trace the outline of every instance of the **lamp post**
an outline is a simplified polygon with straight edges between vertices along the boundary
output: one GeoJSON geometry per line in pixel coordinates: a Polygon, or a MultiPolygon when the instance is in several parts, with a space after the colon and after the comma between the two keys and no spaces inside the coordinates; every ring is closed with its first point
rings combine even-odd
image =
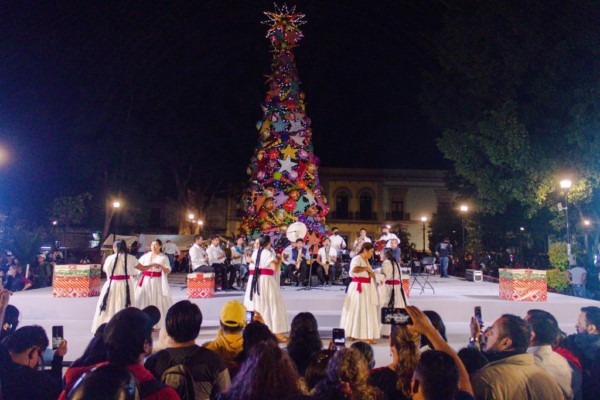
{"type": "Polygon", "coordinates": [[[423,245],[423,256],[425,253],[426,246],[425,248],[426,242],[425,244],[426,238],[426,226],[427,218],[426,216],[422,216],[421,218],[422,224],[423,245]]]}
{"type": "MultiPolygon", "coordinates": [[[[118,217],[115,216],[114,218],[114,222],[113,239],[113,245],[116,240],[116,232],[118,228],[118,217]]],[[[120,201],[119,200],[115,200],[112,204],[113,210],[113,215],[120,209],[121,205],[120,201]]]]}
{"type": "Polygon", "coordinates": [[[567,250],[569,265],[573,265],[571,253],[571,243],[570,228],[568,212],[568,196],[569,190],[572,185],[572,181],[568,179],[564,179],[560,181],[560,186],[565,192],[565,208],[564,206],[566,221],[567,247],[567,250]]]}
{"type": "Polygon", "coordinates": [[[466,231],[465,222],[465,216],[468,211],[469,211],[469,207],[466,205],[461,205],[459,209],[462,214],[461,222],[462,228],[462,251],[464,255],[465,247],[465,229],[466,231]]]}
{"type": "Polygon", "coordinates": [[[202,220],[198,220],[197,222],[198,226],[198,233],[200,234],[201,229],[202,231],[203,222],[202,220]]]}
{"type": "Polygon", "coordinates": [[[584,241],[586,256],[588,253],[588,247],[589,243],[588,238],[588,232],[591,225],[591,221],[587,219],[585,219],[584,221],[583,219],[584,231],[584,241]]]}

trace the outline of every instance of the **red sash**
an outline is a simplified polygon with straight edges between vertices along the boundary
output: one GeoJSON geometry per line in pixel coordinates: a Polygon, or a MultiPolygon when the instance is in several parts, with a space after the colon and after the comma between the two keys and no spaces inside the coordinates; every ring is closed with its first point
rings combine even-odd
{"type": "Polygon", "coordinates": [[[142,276],[138,285],[141,287],[146,276],[151,278],[156,277],[161,277],[162,273],[163,272],[156,272],[148,271],[144,271],[142,274],[142,276]]]}
{"type": "MultiPolygon", "coordinates": [[[[259,269],[261,275],[265,275],[274,276],[275,272],[274,270],[270,269],[259,269]]],[[[256,270],[250,270],[250,275],[254,275],[254,271],[256,270]]]]}
{"type": "Polygon", "coordinates": [[[401,283],[401,281],[399,280],[387,280],[386,279],[385,284],[390,285],[400,285],[401,283]]]}
{"type": "Polygon", "coordinates": [[[356,282],[358,283],[357,287],[357,291],[360,293],[362,293],[362,285],[363,283],[368,284],[372,283],[370,278],[362,277],[353,277],[352,280],[352,282],[356,282]]]}
{"type": "Polygon", "coordinates": [[[130,278],[130,276],[128,275],[115,275],[109,278],[111,280],[126,280],[130,278]]]}

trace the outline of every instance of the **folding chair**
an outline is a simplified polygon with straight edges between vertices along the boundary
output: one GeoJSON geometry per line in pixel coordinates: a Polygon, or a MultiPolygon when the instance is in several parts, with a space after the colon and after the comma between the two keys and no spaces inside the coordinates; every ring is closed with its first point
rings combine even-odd
{"type": "Polygon", "coordinates": [[[421,289],[420,294],[423,294],[427,288],[430,288],[435,295],[435,290],[429,281],[431,274],[427,271],[431,271],[435,272],[435,257],[428,256],[430,257],[423,257],[421,262],[420,271],[413,271],[412,277],[413,279],[409,291],[413,289],[412,288],[416,283],[421,289]]]}

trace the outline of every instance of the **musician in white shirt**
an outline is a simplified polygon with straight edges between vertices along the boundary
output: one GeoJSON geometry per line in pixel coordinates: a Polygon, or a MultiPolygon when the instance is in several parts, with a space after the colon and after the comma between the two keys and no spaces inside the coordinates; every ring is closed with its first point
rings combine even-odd
{"type": "Polygon", "coordinates": [[[337,251],[333,247],[329,238],[324,240],[323,245],[319,250],[317,256],[317,261],[323,269],[327,279],[326,283],[332,284],[334,280],[335,276],[335,270],[337,255],[337,251]]]}
{"type": "Polygon", "coordinates": [[[378,241],[385,241],[386,243],[386,248],[390,248],[391,246],[391,240],[394,239],[398,241],[398,244],[400,244],[400,240],[396,234],[392,233],[390,233],[390,225],[386,225],[381,228],[382,232],[382,236],[380,237],[378,241]]]}
{"type": "Polygon", "coordinates": [[[236,276],[236,272],[234,267],[230,265],[226,266],[226,254],[219,244],[220,240],[217,234],[211,237],[211,243],[207,250],[209,265],[215,270],[216,278],[215,283],[220,278],[222,290],[228,290],[233,289],[233,283],[236,276]],[[228,277],[228,271],[229,273],[229,280],[228,277]]]}
{"type": "Polygon", "coordinates": [[[336,252],[336,257],[338,253],[339,255],[340,250],[346,248],[346,243],[343,237],[339,235],[339,232],[337,227],[333,227],[332,230],[332,235],[328,237],[331,242],[331,246],[336,252]]]}
{"type": "Polygon", "coordinates": [[[169,260],[171,267],[174,272],[175,269],[175,257],[177,257],[180,255],[180,251],[178,246],[170,240],[166,240],[166,242],[164,246],[163,247],[163,251],[169,260]]]}
{"type": "Polygon", "coordinates": [[[353,257],[358,254],[364,243],[372,243],[371,239],[367,236],[367,232],[365,228],[361,228],[359,232],[359,236],[354,241],[352,257],[353,257]]]}
{"type": "Polygon", "coordinates": [[[189,251],[190,263],[193,271],[203,273],[214,273],[214,269],[208,265],[208,258],[207,254],[205,250],[202,246],[203,238],[201,235],[196,235],[194,238],[194,243],[189,251]]]}

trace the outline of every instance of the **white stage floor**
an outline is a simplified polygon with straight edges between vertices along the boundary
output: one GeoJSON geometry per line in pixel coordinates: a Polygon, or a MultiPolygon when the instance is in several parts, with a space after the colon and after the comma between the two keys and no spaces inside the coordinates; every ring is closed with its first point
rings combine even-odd
{"type": "MultiPolygon", "coordinates": [[[[413,287],[409,301],[423,310],[434,310],[441,315],[446,325],[448,340],[454,348],[459,349],[467,344],[469,333],[469,322],[475,306],[481,306],[484,320],[487,326],[504,313],[509,313],[524,316],[529,309],[536,308],[551,312],[559,322],[561,329],[567,333],[575,333],[575,323],[581,307],[589,305],[600,306],[600,302],[568,296],[549,293],[547,302],[516,302],[501,300],[498,296],[498,283],[475,283],[459,278],[442,279],[437,276],[429,280],[435,289],[435,295],[430,289],[419,295],[420,288],[413,287]]],[[[21,311],[20,326],[34,324],[42,325],[49,334],[53,325],[63,325],[65,336],[69,343],[69,351],[65,359],[73,360],[81,354],[92,336],[90,330],[92,318],[98,297],[86,298],[53,298],[51,287],[15,293],[9,301],[21,311]]],[[[327,287],[322,290],[298,291],[296,287],[282,287],[282,292],[286,303],[289,321],[298,313],[304,311],[312,312],[318,321],[323,339],[331,337],[331,329],[338,326],[345,292],[342,286],[327,287]]],[[[217,292],[216,297],[209,299],[193,299],[203,312],[203,323],[201,332],[197,342],[200,344],[213,338],[218,328],[220,309],[225,302],[234,299],[243,301],[243,292],[237,291],[217,292]]],[[[188,298],[185,288],[185,274],[175,274],[170,277],[172,294],[174,302],[188,298]]],[[[387,365],[390,361],[388,341],[382,339],[374,346],[378,366],[387,365]]]]}

